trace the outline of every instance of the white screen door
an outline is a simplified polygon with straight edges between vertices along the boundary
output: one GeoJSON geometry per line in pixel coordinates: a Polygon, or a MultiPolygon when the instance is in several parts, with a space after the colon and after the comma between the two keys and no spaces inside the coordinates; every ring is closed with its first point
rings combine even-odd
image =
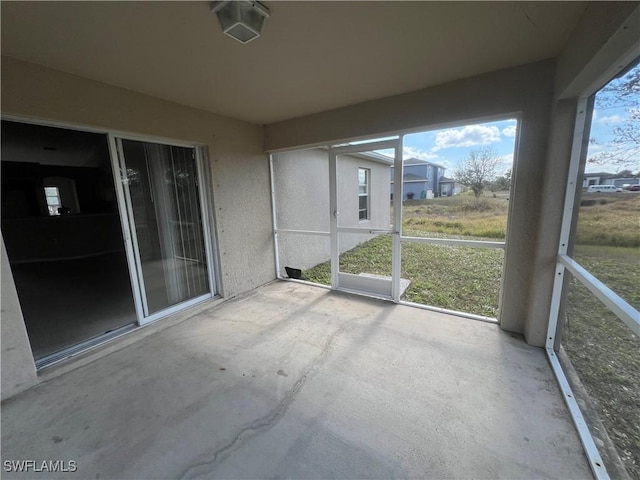
{"type": "Polygon", "coordinates": [[[395,173],[401,175],[400,138],[363,144],[332,147],[329,153],[331,202],[332,288],[397,300],[399,299],[399,273],[400,244],[399,229],[401,202],[393,202],[396,186],[402,183],[394,180],[395,173]]]}

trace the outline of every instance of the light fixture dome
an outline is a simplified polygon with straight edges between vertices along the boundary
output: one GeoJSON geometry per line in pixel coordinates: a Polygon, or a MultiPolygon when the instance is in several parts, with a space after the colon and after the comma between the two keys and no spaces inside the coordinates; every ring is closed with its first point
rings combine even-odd
{"type": "Polygon", "coordinates": [[[211,11],[217,15],[224,33],[238,41],[244,44],[249,42],[260,36],[264,21],[269,15],[269,11],[265,6],[258,2],[249,0],[237,0],[233,1],[215,1],[211,3],[211,11]]]}

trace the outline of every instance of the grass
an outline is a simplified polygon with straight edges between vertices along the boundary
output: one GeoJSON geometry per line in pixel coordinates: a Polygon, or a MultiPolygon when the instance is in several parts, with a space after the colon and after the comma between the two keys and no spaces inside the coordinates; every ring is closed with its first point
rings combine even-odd
{"type": "Polygon", "coordinates": [[[497,317],[498,312],[500,284],[503,266],[504,252],[499,249],[486,249],[427,244],[405,243],[402,247],[402,277],[412,281],[404,296],[407,301],[429,305],[491,317],[497,317]]]}
{"type": "Polygon", "coordinates": [[[413,232],[429,232],[453,235],[480,237],[492,239],[504,239],[506,232],[508,204],[507,196],[486,197],[474,198],[473,196],[461,195],[462,196],[447,197],[431,200],[406,202],[403,207],[403,226],[406,234],[413,232]]]}
{"type": "MultiPolygon", "coordinates": [[[[565,310],[566,322],[563,344],[591,398],[598,408],[600,417],[632,477],[640,479],[640,340],[585,288],[573,280],[568,292],[565,310]]],[[[501,250],[408,243],[402,243],[402,277],[412,281],[404,297],[408,301],[495,317],[497,313],[504,254],[501,250]]],[[[584,193],[582,197],[577,230],[576,260],[633,306],[640,309],[640,193],[594,194],[584,193]]],[[[496,239],[504,239],[507,223],[508,197],[499,194],[494,197],[490,194],[479,199],[467,196],[408,201],[403,204],[403,234],[409,236],[496,239]]],[[[341,255],[340,260],[341,271],[352,273],[366,272],[387,275],[391,273],[391,239],[387,236],[379,236],[341,255]]],[[[305,279],[325,284],[331,284],[330,263],[326,262],[302,273],[305,279]]]]}
{"type": "MultiPolygon", "coordinates": [[[[631,478],[640,478],[640,384],[640,339],[583,286],[573,278],[568,290],[565,308],[565,328],[563,334],[563,345],[571,361],[591,399],[596,406],[600,418],[613,442],[631,478]]],[[[578,262],[595,274],[636,308],[640,308],[640,258],[637,249],[612,247],[578,246],[575,256],[578,262]]]]}
{"type": "MultiPolygon", "coordinates": [[[[401,277],[412,281],[403,298],[407,301],[424,304],[491,317],[497,317],[498,299],[504,254],[502,250],[406,243],[402,247],[401,277]]],[[[387,236],[379,236],[341,255],[340,260],[340,272],[358,274],[363,272],[391,276],[391,238],[387,236]]],[[[305,271],[302,277],[309,281],[324,284],[331,284],[330,262],[325,262],[305,271]]]]}
{"type": "MultiPolygon", "coordinates": [[[[406,233],[419,232],[430,232],[454,235],[480,237],[490,239],[504,239],[507,225],[508,198],[504,193],[494,196],[483,196],[478,199],[465,195],[427,200],[407,201],[403,206],[403,226],[406,233]]],[[[609,194],[593,193],[583,193],[577,231],[577,244],[628,247],[640,247],[640,195],[625,193],[609,194]]]]}
{"type": "Polygon", "coordinates": [[[584,245],[595,245],[625,247],[640,247],[640,195],[627,193],[601,194],[595,194],[583,193],[577,230],[577,243],[584,245]]]}

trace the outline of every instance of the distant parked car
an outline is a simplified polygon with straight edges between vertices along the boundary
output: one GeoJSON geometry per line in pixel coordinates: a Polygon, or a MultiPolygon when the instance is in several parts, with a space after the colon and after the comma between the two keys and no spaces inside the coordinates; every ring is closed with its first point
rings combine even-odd
{"type": "Polygon", "coordinates": [[[640,191],[640,184],[635,184],[637,185],[632,185],[629,187],[629,191],[640,191]]]}
{"type": "Polygon", "coordinates": [[[622,192],[624,190],[620,187],[616,187],[615,185],[590,185],[588,188],[588,192],[593,193],[593,192],[606,193],[622,192]]]}

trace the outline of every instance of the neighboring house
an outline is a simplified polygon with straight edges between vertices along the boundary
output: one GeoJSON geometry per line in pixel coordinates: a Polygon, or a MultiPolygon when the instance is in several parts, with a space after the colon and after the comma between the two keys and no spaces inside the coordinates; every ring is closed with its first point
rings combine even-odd
{"type": "Polygon", "coordinates": [[[615,185],[617,187],[621,187],[640,184],[640,178],[634,177],[614,177],[616,178],[607,179],[605,184],[615,185]]]}
{"type": "Polygon", "coordinates": [[[585,173],[583,180],[583,188],[586,188],[592,185],[614,185],[617,187],[623,187],[626,185],[633,185],[640,184],[640,178],[636,177],[621,177],[615,174],[603,172],[599,172],[597,173],[585,173]]]}
{"type": "Polygon", "coordinates": [[[592,185],[602,185],[607,184],[608,179],[614,177],[614,175],[606,172],[598,172],[594,173],[585,173],[583,180],[583,188],[586,188],[592,185]]]}
{"type": "Polygon", "coordinates": [[[440,196],[452,196],[466,191],[467,187],[459,183],[452,179],[445,177],[440,177],[440,196]]]}
{"type": "MultiPolygon", "coordinates": [[[[328,233],[330,229],[329,179],[328,153],[326,149],[317,148],[306,150],[274,154],[273,171],[276,204],[278,208],[277,229],[311,231],[328,233]]],[[[363,227],[381,229],[388,228],[390,220],[390,186],[387,180],[393,159],[374,153],[341,155],[337,159],[337,197],[339,214],[338,221],[340,227],[363,227]]],[[[279,233],[279,269],[284,275],[284,266],[307,269],[330,259],[330,244],[327,236],[279,233]]],[[[338,236],[339,252],[344,252],[367,240],[372,239],[372,235],[349,234],[343,233],[338,236]]]]}
{"type": "MultiPolygon", "coordinates": [[[[441,179],[444,175],[445,167],[425,160],[414,158],[404,159],[403,178],[403,200],[412,199],[431,198],[441,196],[440,183],[441,179]]],[[[392,166],[391,171],[391,184],[393,185],[394,181],[393,172],[394,170],[392,166]]]]}

